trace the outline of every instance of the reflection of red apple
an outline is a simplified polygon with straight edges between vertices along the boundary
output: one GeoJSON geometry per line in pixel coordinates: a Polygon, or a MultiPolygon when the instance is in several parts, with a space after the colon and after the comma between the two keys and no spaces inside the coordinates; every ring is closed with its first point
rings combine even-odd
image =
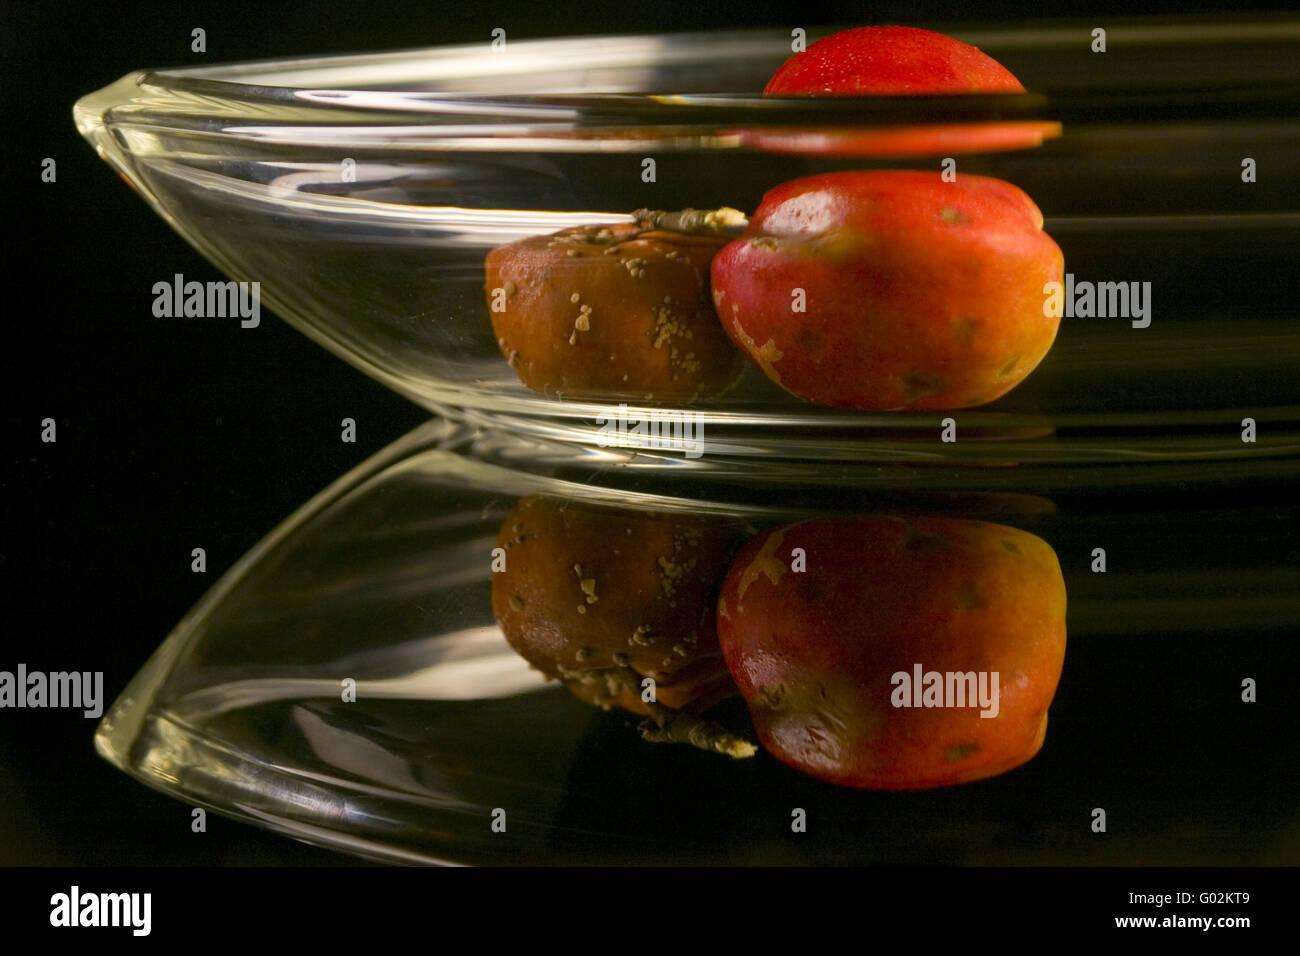
{"type": "Polygon", "coordinates": [[[718,316],[738,346],[772,380],[803,399],[832,406],[876,410],[925,410],[965,408],[990,402],[1020,383],[1047,354],[1060,320],[1043,314],[1043,286],[1064,276],[1061,250],[1042,230],[1042,215],[1029,197],[1010,183],[966,173],[947,183],[937,171],[872,171],[824,174],[784,183],[766,194],[743,236],[724,248],[712,261],[713,293],[718,316]]]}
{"type": "Polygon", "coordinates": [[[769,153],[804,155],[870,157],[881,158],[960,155],[974,153],[1006,151],[1040,146],[1043,141],[1061,135],[1061,123],[1052,121],[1005,121],[962,124],[929,124],[910,126],[881,127],[865,130],[829,127],[817,128],[746,130],[739,134],[744,144],[769,153]]]}
{"type": "Polygon", "coordinates": [[[979,780],[1017,767],[1039,752],[1064,659],[1066,594],[1059,564],[1051,547],[1033,534],[985,522],[936,518],[860,517],[807,521],[759,535],[742,550],[727,574],[718,603],[718,634],[727,663],[749,707],[763,746],[781,761],[828,782],[870,789],[919,789],[979,780]],[[935,698],[932,683],[910,686],[918,672],[945,675],[943,691],[935,698]],[[987,690],[986,706],[957,699],[951,688],[987,690]]]}
{"type": "MultiPolygon", "coordinates": [[[[893,96],[1025,93],[1023,85],[1004,66],[974,47],[933,31],[901,26],[871,26],[842,31],[825,38],[789,58],[770,79],[763,93],[768,96],[893,96]]],[[[742,142],[767,152],[875,157],[945,155],[1027,148],[1060,134],[1060,123],[1048,121],[1005,121],[964,124],[940,123],[870,129],[816,128],[785,131],[774,129],[742,131],[742,142]]]]}

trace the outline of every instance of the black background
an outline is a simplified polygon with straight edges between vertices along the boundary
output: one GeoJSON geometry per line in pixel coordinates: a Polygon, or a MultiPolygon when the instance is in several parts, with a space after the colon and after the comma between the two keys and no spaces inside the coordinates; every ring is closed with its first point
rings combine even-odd
{"type": "MultiPolygon", "coordinates": [[[[296,507],[335,478],[426,419],[426,415],[266,313],[259,329],[242,330],[235,321],[158,319],[151,314],[152,284],[177,272],[202,281],[219,275],[131,192],[77,134],[70,115],[74,100],[138,68],[483,41],[500,25],[512,39],[583,33],[890,22],[941,28],[976,14],[982,21],[1187,12],[1187,5],[890,2],[866,4],[753,0],[743,3],[674,2],[492,3],[270,3],[227,0],[159,5],[6,4],[0,14],[7,232],[5,247],[5,451],[0,569],[5,586],[2,669],[104,671],[106,705],[219,575],[296,507]],[[359,422],[356,444],[340,443],[337,423],[347,415],[359,422]],[[49,416],[58,422],[58,444],[40,442],[40,421],[49,416]],[[190,550],[207,548],[209,573],[190,572],[190,550]],[[190,53],[190,29],[207,30],[207,54],[190,53]],[[57,183],[40,182],[41,160],[57,160],[57,183]]],[[[353,860],[212,816],[206,834],[191,834],[189,808],[140,786],[95,756],[90,742],[95,722],[69,711],[0,711],[0,865],[332,865],[353,860]]]]}

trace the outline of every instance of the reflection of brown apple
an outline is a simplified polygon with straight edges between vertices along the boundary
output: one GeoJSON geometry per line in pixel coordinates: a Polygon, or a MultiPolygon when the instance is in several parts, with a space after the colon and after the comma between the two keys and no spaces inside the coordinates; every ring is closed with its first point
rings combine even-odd
{"type": "Polygon", "coordinates": [[[719,638],[729,667],[750,709],[762,744],[779,760],[827,782],[870,789],[920,789],[972,781],[1002,773],[1031,759],[1043,744],[1048,712],[1064,663],[1066,598],[1063,579],[1053,548],[1033,534],[991,523],[945,518],[856,517],[807,521],[762,534],[747,544],[727,573],[718,605],[719,638]]]}
{"type": "MultiPolygon", "coordinates": [[[[504,552],[504,569],[492,575],[493,612],[509,644],[536,669],[562,682],[579,698],[607,709],[618,706],[662,722],[668,711],[697,714],[736,691],[717,644],[715,607],[717,589],[736,541],[735,527],[727,522],[686,515],[605,508],[536,496],[523,499],[504,519],[497,544],[504,552]],[[653,680],[653,704],[648,698],[646,678],[653,680]]],[[[681,726],[683,733],[700,733],[699,721],[681,726]]]]}
{"type": "Polygon", "coordinates": [[[744,366],[716,318],[709,287],[709,264],[728,238],[716,232],[675,232],[642,222],[569,228],[551,235],[528,238],[493,249],[486,259],[486,287],[489,312],[500,349],[523,383],[535,391],[571,397],[624,397],[655,401],[689,401],[721,391],[733,382],[744,366]]]}

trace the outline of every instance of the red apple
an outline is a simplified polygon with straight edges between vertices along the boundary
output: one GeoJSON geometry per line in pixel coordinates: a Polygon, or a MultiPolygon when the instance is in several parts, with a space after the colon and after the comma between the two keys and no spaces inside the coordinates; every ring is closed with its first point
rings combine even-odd
{"type": "MultiPolygon", "coordinates": [[[[1026,92],[1019,80],[998,62],[972,46],[933,31],[901,26],[872,26],[840,31],[791,56],[766,84],[765,96],[907,96],[979,93],[1013,94],[1026,92]]],[[[769,152],[824,155],[852,155],[872,157],[946,155],[1025,148],[1040,145],[1044,139],[1060,135],[1060,123],[1033,119],[967,123],[930,123],[860,129],[830,127],[784,131],[772,129],[742,131],[741,137],[747,144],[769,152]]]]}
{"type": "Polygon", "coordinates": [[[975,47],[934,31],[902,26],[869,26],[841,31],[814,43],[804,51],[793,55],[777,70],[764,89],[764,95],[891,95],[968,93],[1024,93],[1024,87],[1010,71],[975,47]]]}
{"type": "Polygon", "coordinates": [[[992,178],[962,173],[949,183],[936,171],[868,171],[824,174],[788,182],[767,193],[743,235],[717,254],[710,270],[717,314],[736,344],[772,380],[799,397],[820,404],[866,410],[929,410],[971,407],[995,400],[1023,380],[1040,362],[1054,341],[1060,319],[1044,315],[1044,284],[1063,280],[1064,260],[1058,245],[1042,231],[1042,215],[1031,199],[1014,185],[992,178]]]}

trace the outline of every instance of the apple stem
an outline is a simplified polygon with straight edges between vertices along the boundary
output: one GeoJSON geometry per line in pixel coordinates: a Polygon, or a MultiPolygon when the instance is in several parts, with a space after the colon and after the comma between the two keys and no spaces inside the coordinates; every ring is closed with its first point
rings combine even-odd
{"type": "Polygon", "coordinates": [[[690,208],[677,211],[667,211],[640,209],[631,214],[646,229],[658,229],[686,233],[739,236],[748,224],[746,217],[738,210],[727,206],[714,210],[702,210],[690,208]]]}
{"type": "MultiPolygon", "coordinates": [[[[654,743],[685,743],[700,749],[727,755],[736,760],[751,757],[758,751],[754,744],[730,732],[718,723],[666,707],[656,701],[643,701],[650,716],[639,727],[642,739],[654,743]]],[[[618,666],[604,671],[611,698],[616,695],[615,686],[620,684],[634,695],[641,695],[641,676],[629,666],[618,666]]]]}
{"type": "Polygon", "coordinates": [[[652,714],[652,718],[642,722],[639,728],[643,740],[656,743],[687,743],[699,749],[727,755],[735,759],[751,758],[758,750],[753,743],[731,733],[717,723],[690,715],[669,710],[662,715],[652,714]]]}

